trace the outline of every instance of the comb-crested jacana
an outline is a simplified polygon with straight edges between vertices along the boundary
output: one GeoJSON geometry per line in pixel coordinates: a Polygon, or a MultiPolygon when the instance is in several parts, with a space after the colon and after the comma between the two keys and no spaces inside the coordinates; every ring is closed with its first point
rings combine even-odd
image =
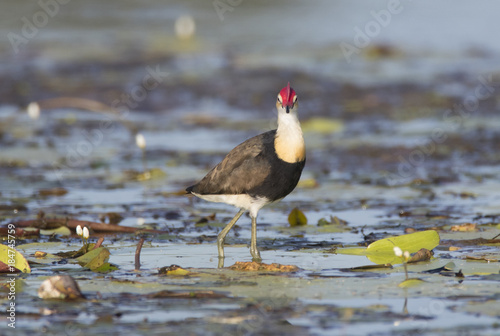
{"type": "Polygon", "coordinates": [[[257,236],[257,224],[256,220],[259,210],[264,206],[282,199],[294,190],[300,178],[306,160],[304,139],[297,112],[298,108],[297,95],[289,83],[279,92],[276,104],[278,115],[278,125],[277,129],[266,132],[249,139],[237,146],[198,183],[187,188],[187,192],[205,200],[213,202],[221,202],[233,205],[241,209],[219,234],[217,240],[219,261],[219,267],[223,262],[224,254],[223,245],[227,234],[244,212],[248,211],[252,222],[250,251],[254,261],[262,261],[256,242],[257,236]]]}

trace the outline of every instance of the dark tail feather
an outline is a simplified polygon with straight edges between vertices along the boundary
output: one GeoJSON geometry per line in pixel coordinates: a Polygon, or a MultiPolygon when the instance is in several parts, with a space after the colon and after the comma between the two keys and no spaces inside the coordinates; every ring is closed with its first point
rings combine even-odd
{"type": "Polygon", "coordinates": [[[186,187],[186,192],[187,194],[191,194],[195,186],[193,184],[191,187],[190,185],[187,189],[186,187]]]}

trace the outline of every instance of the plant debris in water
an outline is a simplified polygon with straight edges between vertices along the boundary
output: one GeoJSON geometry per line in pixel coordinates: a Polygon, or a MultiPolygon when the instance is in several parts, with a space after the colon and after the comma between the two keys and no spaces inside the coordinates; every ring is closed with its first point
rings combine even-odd
{"type": "Polygon", "coordinates": [[[38,296],[42,299],[57,299],[66,300],[83,299],[84,297],[76,281],[69,275],[56,275],[58,276],[53,276],[43,281],[38,290],[38,296]]]}

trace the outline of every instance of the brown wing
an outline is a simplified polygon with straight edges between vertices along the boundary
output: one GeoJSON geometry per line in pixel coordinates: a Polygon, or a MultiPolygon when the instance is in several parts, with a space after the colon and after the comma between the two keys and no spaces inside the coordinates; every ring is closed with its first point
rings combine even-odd
{"type": "Polygon", "coordinates": [[[188,192],[193,192],[201,194],[242,194],[255,187],[261,184],[269,174],[271,169],[270,164],[263,153],[268,151],[273,148],[274,144],[275,130],[273,130],[254,137],[247,140],[236,147],[215,167],[197,184],[187,189],[188,192]]]}

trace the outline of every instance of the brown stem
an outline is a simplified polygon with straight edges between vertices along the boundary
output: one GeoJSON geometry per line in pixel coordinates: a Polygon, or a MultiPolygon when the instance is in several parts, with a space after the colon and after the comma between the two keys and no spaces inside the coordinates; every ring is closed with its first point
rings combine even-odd
{"type": "Polygon", "coordinates": [[[140,268],[140,255],[143,244],[145,240],[144,238],[141,238],[137,246],[135,254],[135,269],[137,272],[140,268]]]}
{"type": "Polygon", "coordinates": [[[37,102],[41,108],[46,109],[66,108],[70,108],[86,110],[97,112],[107,112],[119,115],[119,111],[116,109],[103,103],[93,100],[84,98],[74,97],[60,97],[58,98],[54,98],[38,101],[37,102]]]}
{"type": "Polygon", "coordinates": [[[104,240],[104,237],[100,237],[94,246],[93,249],[97,249],[97,248],[101,247],[102,244],[104,240]]]}

